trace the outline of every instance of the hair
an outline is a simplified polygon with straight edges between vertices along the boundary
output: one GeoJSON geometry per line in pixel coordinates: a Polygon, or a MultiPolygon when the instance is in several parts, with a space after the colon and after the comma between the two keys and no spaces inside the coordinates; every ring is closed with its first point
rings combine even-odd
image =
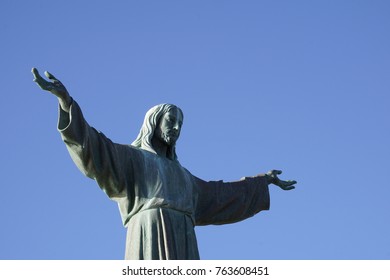
{"type": "MultiPolygon", "coordinates": [[[[166,113],[175,108],[178,109],[184,119],[183,113],[181,109],[175,105],[171,104],[161,104],[155,106],[148,110],[146,114],[144,119],[143,124],[137,137],[132,143],[131,145],[135,147],[143,149],[156,154],[158,153],[155,150],[152,145],[152,139],[154,135],[155,130],[162,116],[166,113]]],[[[178,157],[177,157],[175,144],[168,147],[167,156],[169,159],[177,161],[178,157]]]]}

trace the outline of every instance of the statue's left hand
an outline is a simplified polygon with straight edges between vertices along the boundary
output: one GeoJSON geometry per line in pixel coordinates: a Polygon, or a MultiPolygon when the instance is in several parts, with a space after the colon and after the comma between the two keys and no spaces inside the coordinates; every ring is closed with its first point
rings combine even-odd
{"type": "Polygon", "coordinates": [[[295,188],[293,185],[297,183],[295,180],[287,180],[289,181],[280,180],[277,175],[279,175],[283,172],[280,170],[271,170],[266,174],[269,184],[273,184],[279,187],[284,190],[291,190],[295,188]]]}

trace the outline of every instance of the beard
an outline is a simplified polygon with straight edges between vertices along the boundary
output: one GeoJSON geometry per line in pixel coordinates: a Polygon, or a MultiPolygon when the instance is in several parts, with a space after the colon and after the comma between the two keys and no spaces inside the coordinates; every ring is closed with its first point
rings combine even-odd
{"type": "Polygon", "coordinates": [[[157,134],[158,137],[160,141],[161,141],[167,145],[170,146],[174,146],[178,138],[178,137],[177,133],[169,131],[159,131],[157,134]]]}

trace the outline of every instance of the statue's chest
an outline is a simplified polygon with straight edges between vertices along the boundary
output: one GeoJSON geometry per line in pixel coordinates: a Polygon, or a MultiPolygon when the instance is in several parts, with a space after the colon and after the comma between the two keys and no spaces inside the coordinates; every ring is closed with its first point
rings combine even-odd
{"type": "Polygon", "coordinates": [[[141,188],[144,197],[152,198],[150,197],[160,198],[165,201],[169,201],[181,204],[182,203],[189,203],[192,201],[194,184],[192,175],[178,163],[165,159],[156,157],[143,166],[143,171],[138,173],[144,173],[139,183],[143,185],[141,188]]]}

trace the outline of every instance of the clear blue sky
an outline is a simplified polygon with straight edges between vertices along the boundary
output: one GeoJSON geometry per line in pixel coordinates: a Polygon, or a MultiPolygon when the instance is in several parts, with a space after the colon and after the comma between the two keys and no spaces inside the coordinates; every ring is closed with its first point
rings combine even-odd
{"type": "Polygon", "coordinates": [[[222,226],[197,227],[196,231],[202,259],[390,259],[390,128],[390,1],[269,1],[32,1],[4,0],[0,2],[1,72],[0,76],[2,108],[0,112],[1,138],[0,259],[124,259],[125,233],[115,201],[110,201],[94,182],[81,174],[71,160],[57,130],[57,99],[32,83],[31,67],[50,71],[62,81],[80,105],[88,122],[118,143],[131,143],[137,135],[145,113],[150,107],[163,102],[174,103],[183,109],[185,116],[178,152],[180,162],[195,175],[207,180],[234,180],[275,169],[284,170],[282,178],[298,180],[295,191],[285,192],[271,185],[271,209],[240,223],[222,226]]]}

